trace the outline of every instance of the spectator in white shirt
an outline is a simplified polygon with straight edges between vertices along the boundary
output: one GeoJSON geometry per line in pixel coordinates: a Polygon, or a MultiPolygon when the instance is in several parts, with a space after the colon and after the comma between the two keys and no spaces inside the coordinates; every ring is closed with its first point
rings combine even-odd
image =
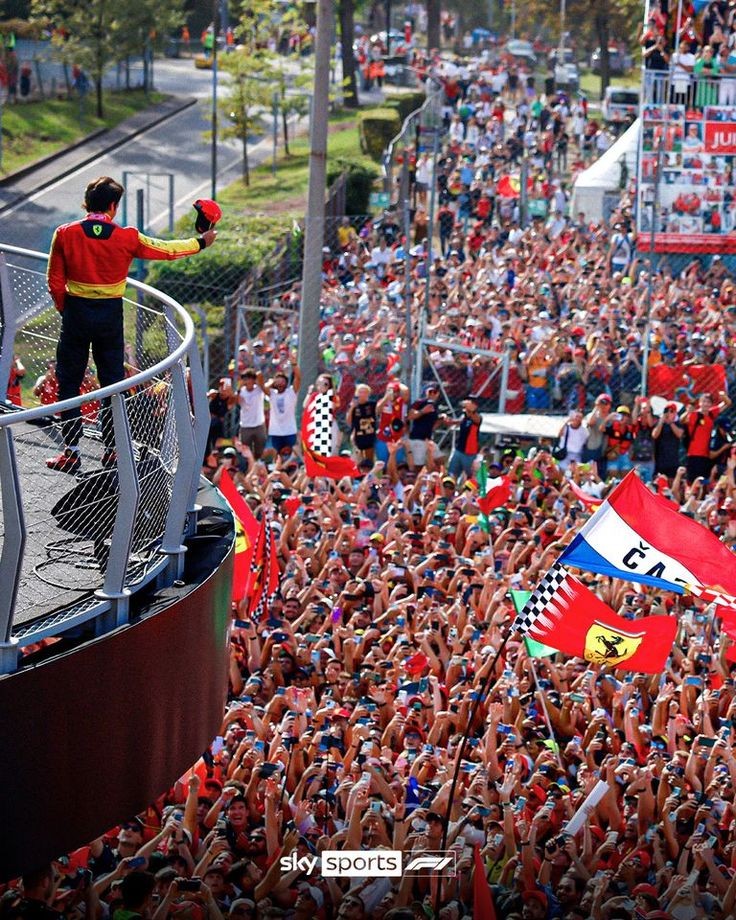
{"type": "Polygon", "coordinates": [[[266,433],[264,403],[264,392],[258,382],[258,374],[252,369],[246,369],[241,376],[241,385],[236,398],[240,412],[239,425],[240,429],[239,433],[241,442],[249,447],[255,459],[260,459],[266,444],[266,433]]]}
{"type": "Polygon", "coordinates": [[[289,383],[288,375],[282,371],[277,372],[268,384],[263,382],[263,378],[259,376],[258,383],[269,400],[269,416],[268,433],[272,447],[280,453],[295,446],[297,435],[297,425],[296,416],[297,396],[302,378],[297,364],[292,360],[292,382],[289,383]]]}
{"type": "Polygon", "coordinates": [[[387,247],[385,239],[382,238],[378,246],[373,248],[371,252],[371,261],[374,267],[376,276],[381,280],[385,275],[387,266],[393,261],[393,253],[387,247]]]}

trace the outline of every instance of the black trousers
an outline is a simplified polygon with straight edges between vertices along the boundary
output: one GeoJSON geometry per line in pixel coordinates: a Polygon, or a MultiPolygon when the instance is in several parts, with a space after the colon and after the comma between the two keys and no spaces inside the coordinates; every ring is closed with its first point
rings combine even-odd
{"type": "MultiPolygon", "coordinates": [[[[59,385],[59,401],[78,396],[89,361],[90,347],[100,385],[104,387],[124,379],[124,334],[122,298],[93,300],[67,294],[62,319],[62,327],[57,349],[57,363],[56,372],[59,385]]],[[[62,412],[64,442],[67,447],[77,447],[82,432],[81,411],[77,408],[62,412]]],[[[105,399],[101,413],[102,434],[106,448],[111,449],[115,446],[110,401],[105,399]]]]}

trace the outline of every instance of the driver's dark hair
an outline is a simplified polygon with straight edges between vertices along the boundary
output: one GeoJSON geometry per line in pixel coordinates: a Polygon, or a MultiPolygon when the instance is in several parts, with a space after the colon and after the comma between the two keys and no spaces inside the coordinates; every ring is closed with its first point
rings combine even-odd
{"type": "Polygon", "coordinates": [[[111,205],[119,203],[124,193],[124,187],[115,180],[107,176],[102,176],[89,183],[85,190],[84,201],[84,208],[89,212],[106,212],[111,205]]]}

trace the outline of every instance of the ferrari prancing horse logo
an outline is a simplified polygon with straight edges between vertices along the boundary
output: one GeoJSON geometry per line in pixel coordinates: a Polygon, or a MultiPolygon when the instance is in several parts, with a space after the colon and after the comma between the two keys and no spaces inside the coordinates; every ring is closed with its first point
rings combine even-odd
{"type": "Polygon", "coordinates": [[[588,631],[585,642],[584,657],[587,661],[597,664],[615,665],[632,657],[638,649],[645,633],[626,633],[618,629],[614,629],[602,623],[595,621],[588,631]]]}
{"type": "Polygon", "coordinates": [[[92,229],[95,236],[100,236],[102,232],[102,225],[100,224],[93,224],[92,229]]]}

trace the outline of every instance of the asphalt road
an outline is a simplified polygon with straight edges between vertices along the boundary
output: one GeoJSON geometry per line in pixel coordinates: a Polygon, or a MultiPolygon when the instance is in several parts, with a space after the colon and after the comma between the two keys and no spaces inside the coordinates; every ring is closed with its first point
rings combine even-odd
{"type": "MultiPolygon", "coordinates": [[[[4,212],[0,221],[0,242],[47,252],[54,228],[60,223],[79,218],[82,213],[80,203],[84,186],[95,177],[107,174],[119,178],[127,171],[128,224],[136,220],[136,187],[145,190],[145,225],[148,232],[157,233],[167,228],[169,194],[167,172],[174,175],[175,219],[188,212],[194,217],[192,202],[198,197],[209,197],[211,185],[211,142],[204,134],[210,129],[212,75],[210,71],[198,71],[191,60],[156,60],[155,86],[160,92],[197,97],[198,103],[71,174],[34,194],[16,207],[4,212]]],[[[240,175],[242,157],[239,142],[219,140],[218,149],[218,187],[222,187],[240,175]]],[[[264,160],[271,155],[271,139],[267,137],[252,149],[252,163],[264,160]]]]}

